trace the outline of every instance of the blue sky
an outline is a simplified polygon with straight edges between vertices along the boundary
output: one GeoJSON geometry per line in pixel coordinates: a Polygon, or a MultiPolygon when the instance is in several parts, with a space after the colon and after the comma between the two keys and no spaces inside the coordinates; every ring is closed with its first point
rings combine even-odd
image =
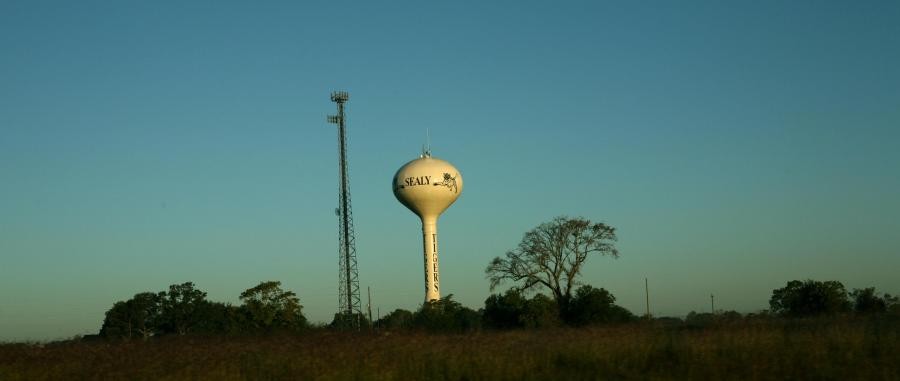
{"type": "Polygon", "coordinates": [[[581,216],[618,227],[621,259],[590,259],[581,280],[611,290],[624,307],[643,313],[643,278],[649,278],[653,314],[670,316],[708,309],[711,292],[719,308],[750,312],[765,308],[772,290],[793,279],[841,280],[848,288],[871,287],[900,294],[900,148],[900,4],[888,1],[640,2],[391,2],[95,2],[3,1],[0,10],[0,340],[53,339],[97,331],[109,306],[138,292],[162,290],[171,284],[192,281],[213,300],[235,303],[240,292],[265,280],[278,280],[299,295],[308,318],[327,322],[337,307],[337,132],[324,118],[335,111],[329,92],[349,90],[351,188],[356,226],[361,286],[372,286],[375,310],[413,309],[423,300],[420,226],[417,218],[393,198],[389,181],[398,167],[417,156],[429,129],[434,155],[454,163],[465,177],[466,191],[440,221],[442,290],[470,307],[479,308],[489,293],[483,271],[489,260],[516,246],[524,232],[558,215],[581,216]]]}

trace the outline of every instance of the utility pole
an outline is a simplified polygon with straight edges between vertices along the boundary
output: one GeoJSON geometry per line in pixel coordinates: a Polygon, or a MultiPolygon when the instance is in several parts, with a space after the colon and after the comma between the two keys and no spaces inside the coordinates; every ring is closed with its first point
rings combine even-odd
{"type": "Polygon", "coordinates": [[[648,284],[648,280],[645,276],[645,284],[646,304],[646,317],[649,319],[651,317],[650,313],[649,292],[648,284]]]}
{"type": "Polygon", "coordinates": [[[368,301],[367,307],[368,313],[368,318],[370,322],[370,324],[373,323],[372,317],[371,300],[371,288],[367,285],[368,301]]]}
{"type": "Polygon", "coordinates": [[[712,294],[710,294],[711,306],[711,310],[712,314],[715,314],[714,299],[714,295],[712,294]]]}

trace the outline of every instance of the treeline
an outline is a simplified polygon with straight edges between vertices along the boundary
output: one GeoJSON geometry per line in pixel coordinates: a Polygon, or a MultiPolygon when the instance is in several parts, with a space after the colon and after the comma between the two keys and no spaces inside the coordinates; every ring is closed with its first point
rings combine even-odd
{"type": "Polygon", "coordinates": [[[578,326],[598,323],[635,321],[637,317],[624,308],[615,304],[615,297],[606,290],[587,285],[580,287],[570,301],[571,306],[562,314],[556,301],[542,294],[537,294],[529,298],[515,290],[493,295],[486,300],[483,308],[476,310],[463,306],[449,295],[441,299],[423,303],[417,311],[398,309],[373,322],[364,315],[335,315],[332,322],[323,326],[312,326],[303,314],[299,299],[294,292],[282,290],[279,281],[267,281],[245,291],[240,295],[241,305],[237,306],[206,300],[207,293],[197,289],[192,282],[171,285],[167,291],[138,293],[128,300],[116,302],[107,312],[99,335],[108,338],[144,338],[167,335],[206,334],[258,334],[299,332],[311,329],[405,329],[450,332],[461,332],[484,329],[545,328],[567,325],[578,326]]]}
{"type": "Polygon", "coordinates": [[[782,316],[793,317],[805,317],[823,315],[848,313],[852,312],[858,314],[879,314],[889,312],[900,313],[900,302],[897,297],[889,294],[879,294],[874,287],[858,289],[848,292],[840,281],[819,281],[811,280],[801,281],[795,280],[787,283],[785,287],[774,290],[770,301],[770,313],[782,316]]]}
{"type": "Polygon", "coordinates": [[[580,326],[592,324],[629,322],[637,320],[636,316],[626,309],[615,304],[615,297],[605,289],[597,289],[587,284],[578,288],[565,312],[561,311],[556,301],[542,294],[536,294],[530,298],[515,290],[509,290],[502,294],[493,294],[486,299],[482,308],[475,310],[468,308],[453,300],[451,294],[439,300],[426,302],[415,312],[402,309],[398,309],[373,323],[374,327],[381,329],[421,329],[431,331],[457,332],[484,329],[547,328],[563,326],[580,326]]]}
{"type": "MultiPolygon", "coordinates": [[[[487,329],[540,329],[567,326],[576,327],[589,325],[633,322],[650,318],[640,318],[615,303],[615,297],[605,289],[583,285],[564,303],[539,293],[530,297],[514,289],[489,296],[477,311],[462,305],[451,296],[424,303],[415,312],[399,308],[375,321],[369,321],[365,315],[335,315],[333,321],[327,325],[313,326],[307,321],[295,292],[282,290],[278,281],[266,281],[240,294],[241,304],[237,306],[206,300],[206,293],[198,289],[190,282],[170,286],[167,291],[138,293],[131,299],[115,303],[107,313],[99,335],[108,338],[144,338],[167,335],[206,334],[222,335],[296,333],[312,329],[338,329],[419,330],[441,332],[463,332],[487,329]]],[[[707,313],[690,312],[685,319],[665,317],[651,319],[658,322],[696,326],[742,321],[749,319],[795,318],[851,314],[859,316],[888,315],[900,317],[900,303],[897,296],[879,293],[873,288],[856,289],[849,292],[837,281],[796,280],[787,283],[785,287],[773,290],[768,310],[747,314],[730,311],[707,313]]]]}
{"type": "Polygon", "coordinates": [[[267,281],[247,290],[240,295],[241,305],[237,306],[206,300],[207,293],[197,289],[192,282],[171,285],[167,291],[139,293],[129,300],[116,302],[107,312],[99,336],[110,338],[147,338],[160,335],[266,333],[277,332],[296,332],[307,328],[308,324],[296,294],[290,291],[282,290],[278,281],[267,281]]]}
{"type": "Polygon", "coordinates": [[[884,293],[878,293],[874,287],[853,290],[849,292],[840,281],[792,280],[784,287],[773,290],[769,301],[770,309],[744,314],[735,311],[691,312],[683,320],[676,318],[662,318],[658,320],[671,324],[682,324],[689,327],[702,327],[716,324],[777,319],[796,319],[822,317],[844,317],[848,316],[863,317],[879,317],[888,316],[900,319],[900,298],[884,293]]]}

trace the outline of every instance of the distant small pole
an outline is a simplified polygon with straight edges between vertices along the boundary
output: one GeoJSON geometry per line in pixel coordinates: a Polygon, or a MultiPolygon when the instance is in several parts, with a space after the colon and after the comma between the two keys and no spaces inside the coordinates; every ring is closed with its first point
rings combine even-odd
{"type": "Polygon", "coordinates": [[[714,299],[714,295],[712,294],[710,294],[711,304],[711,310],[712,314],[715,314],[714,299]]]}
{"type": "Polygon", "coordinates": [[[367,305],[368,313],[368,317],[370,324],[373,323],[372,319],[371,300],[371,289],[368,285],[367,287],[368,299],[368,307],[367,305]]]}
{"type": "Polygon", "coordinates": [[[650,312],[649,295],[648,280],[645,276],[645,284],[646,304],[646,314],[647,318],[650,318],[650,312]]]}

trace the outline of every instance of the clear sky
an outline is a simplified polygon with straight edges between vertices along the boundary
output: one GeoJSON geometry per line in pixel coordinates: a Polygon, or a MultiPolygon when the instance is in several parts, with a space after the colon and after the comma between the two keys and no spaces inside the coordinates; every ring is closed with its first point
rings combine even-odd
{"type": "Polygon", "coordinates": [[[558,215],[581,216],[618,227],[620,259],[590,259],[581,280],[610,290],[627,309],[644,313],[644,277],[649,278],[652,313],[675,316],[709,309],[709,294],[715,293],[717,308],[749,312],[765,309],[772,290],[793,279],[840,280],[849,288],[869,287],[900,294],[900,8],[897,1],[600,2],[444,2],[14,1],[0,1],[0,340],[52,339],[97,332],[108,307],[139,292],[164,290],[170,284],[192,281],[213,300],[237,304],[240,292],[265,280],[278,280],[298,294],[311,321],[328,321],[337,308],[337,134],[324,116],[334,113],[331,90],[349,90],[351,188],[362,287],[372,286],[374,310],[415,309],[423,297],[420,221],[391,195],[390,178],[401,165],[417,156],[429,129],[434,155],[456,164],[465,179],[465,192],[440,220],[442,292],[476,309],[490,293],[483,272],[489,260],[516,246],[524,232],[558,215]]]}

